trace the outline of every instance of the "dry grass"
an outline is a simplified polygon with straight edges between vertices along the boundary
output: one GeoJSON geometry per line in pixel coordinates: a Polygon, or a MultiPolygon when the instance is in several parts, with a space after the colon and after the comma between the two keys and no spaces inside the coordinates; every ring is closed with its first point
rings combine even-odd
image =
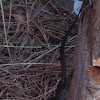
{"type": "MultiPolygon", "coordinates": [[[[21,100],[48,100],[49,98],[54,96],[54,92],[58,83],[60,79],[61,68],[60,67],[59,49],[62,38],[67,31],[71,24],[75,18],[75,15],[64,9],[59,6],[54,0],[50,1],[46,0],[16,0],[5,9],[1,9],[6,6],[6,2],[3,6],[1,3],[0,22],[0,99],[4,100],[5,99],[12,100],[16,99],[21,100]]],[[[66,47],[66,61],[71,62],[72,56],[73,55],[75,39],[77,35],[77,27],[75,27],[72,32],[68,39],[69,42],[65,45],[69,45],[69,47],[66,47]]],[[[70,66],[72,65],[69,63],[69,67],[70,66]]]]}

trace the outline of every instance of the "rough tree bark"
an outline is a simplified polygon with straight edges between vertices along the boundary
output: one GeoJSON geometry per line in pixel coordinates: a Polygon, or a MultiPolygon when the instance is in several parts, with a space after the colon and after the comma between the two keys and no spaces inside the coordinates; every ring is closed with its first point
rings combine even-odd
{"type": "MultiPolygon", "coordinates": [[[[78,36],[76,42],[76,47],[74,55],[73,63],[74,73],[69,89],[67,93],[67,100],[100,100],[100,85],[100,75],[98,75],[98,80],[96,77],[94,72],[93,71],[94,78],[96,78],[96,81],[93,82],[91,79],[89,70],[89,66],[99,66],[100,68],[100,61],[98,60],[96,60],[100,58],[100,0],[95,0],[93,9],[92,9],[89,7],[87,7],[84,11],[81,16],[81,18],[78,36]],[[98,63],[95,62],[97,61],[98,63]],[[98,81],[99,81],[99,82],[95,82],[98,81]]],[[[99,71],[100,74],[100,69],[96,69],[99,71]]]]}

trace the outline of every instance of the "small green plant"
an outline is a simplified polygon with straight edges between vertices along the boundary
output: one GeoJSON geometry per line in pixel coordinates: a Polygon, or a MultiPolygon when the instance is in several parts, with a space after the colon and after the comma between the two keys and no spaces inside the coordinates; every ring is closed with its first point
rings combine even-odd
{"type": "MultiPolygon", "coordinates": [[[[15,0],[11,0],[8,4],[4,6],[4,10],[5,9],[15,0]]],[[[7,1],[8,0],[3,0],[2,4],[4,5],[7,1]]]]}
{"type": "Polygon", "coordinates": [[[3,0],[2,4],[4,5],[5,2],[7,2],[7,0],[3,0]]]}

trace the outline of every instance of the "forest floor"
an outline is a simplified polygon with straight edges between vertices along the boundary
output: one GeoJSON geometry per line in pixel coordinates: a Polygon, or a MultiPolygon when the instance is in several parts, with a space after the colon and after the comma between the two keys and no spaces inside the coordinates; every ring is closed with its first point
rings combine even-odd
{"type": "MultiPolygon", "coordinates": [[[[46,0],[29,0],[27,3],[27,0],[15,0],[11,3],[7,1],[2,4],[1,2],[0,13],[0,99],[12,100],[16,99],[21,100],[47,100],[55,94],[55,90],[57,85],[60,80],[61,69],[60,60],[60,55],[59,51],[60,49],[60,45],[62,38],[67,32],[69,28],[74,20],[76,16],[75,16],[74,12],[70,12],[70,11],[61,7],[57,2],[46,0]]],[[[66,48],[65,52],[66,56],[66,60],[68,63],[69,69],[68,67],[69,73],[72,65],[71,60],[72,62],[72,60],[75,44],[75,40],[77,36],[77,26],[75,26],[71,33],[72,35],[68,37],[68,41],[66,44],[66,48]]]]}

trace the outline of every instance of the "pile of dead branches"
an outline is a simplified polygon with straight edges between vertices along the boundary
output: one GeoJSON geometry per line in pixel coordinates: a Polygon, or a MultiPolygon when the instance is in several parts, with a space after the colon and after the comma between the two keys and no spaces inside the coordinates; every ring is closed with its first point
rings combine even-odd
{"type": "MultiPolygon", "coordinates": [[[[0,99],[4,100],[5,99],[31,100],[46,100],[54,96],[56,87],[60,79],[60,76],[61,70],[59,53],[60,45],[62,38],[65,35],[75,18],[75,15],[70,12],[69,11],[62,8],[58,3],[54,1],[42,0],[14,0],[10,5],[6,6],[10,1],[4,2],[6,3],[1,3],[0,14],[0,99]]],[[[66,59],[69,63],[68,64],[70,70],[71,64],[71,60],[73,55],[75,44],[75,39],[77,35],[77,25],[73,30],[71,34],[73,34],[74,35],[69,35],[68,42],[67,44],[66,42],[66,59]]]]}

